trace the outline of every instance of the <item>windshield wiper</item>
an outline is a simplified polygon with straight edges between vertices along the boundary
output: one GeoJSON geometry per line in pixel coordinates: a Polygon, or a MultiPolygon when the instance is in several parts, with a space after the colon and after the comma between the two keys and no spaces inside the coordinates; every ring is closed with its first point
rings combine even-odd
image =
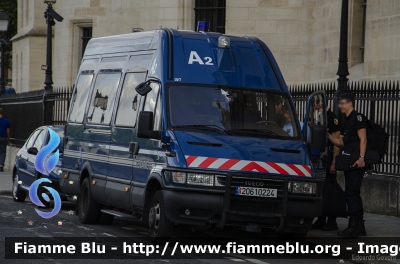
{"type": "Polygon", "coordinates": [[[262,133],[266,133],[277,136],[277,137],[281,139],[285,139],[284,137],[275,132],[271,130],[261,129],[230,129],[229,131],[235,132],[233,131],[246,132],[250,132],[257,133],[261,132],[262,133]]]}
{"type": "Polygon", "coordinates": [[[174,126],[174,128],[191,128],[201,130],[214,131],[214,132],[218,131],[223,132],[229,135],[231,135],[228,131],[223,128],[216,125],[182,125],[178,126],[174,126]]]}

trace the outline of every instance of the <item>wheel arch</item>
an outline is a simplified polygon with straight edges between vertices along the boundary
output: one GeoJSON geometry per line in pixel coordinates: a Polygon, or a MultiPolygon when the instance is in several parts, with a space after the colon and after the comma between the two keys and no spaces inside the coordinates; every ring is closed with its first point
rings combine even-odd
{"type": "Polygon", "coordinates": [[[83,181],[87,178],[89,177],[89,181],[90,179],[92,174],[93,174],[91,166],[89,162],[87,160],[82,167],[82,169],[80,175],[79,182],[79,186],[81,186],[83,181]]]}
{"type": "Polygon", "coordinates": [[[144,195],[145,193],[144,202],[144,210],[148,209],[151,202],[151,200],[155,193],[159,190],[163,190],[165,186],[163,182],[160,174],[156,173],[152,173],[149,178],[146,185],[144,195]]]}

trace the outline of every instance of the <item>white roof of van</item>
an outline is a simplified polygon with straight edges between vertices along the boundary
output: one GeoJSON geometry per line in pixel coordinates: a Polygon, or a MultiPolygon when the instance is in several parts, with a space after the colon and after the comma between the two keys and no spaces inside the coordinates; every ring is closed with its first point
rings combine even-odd
{"type": "Polygon", "coordinates": [[[154,31],[149,31],[118,35],[95,38],[91,39],[88,44],[85,51],[85,56],[91,55],[95,55],[111,53],[125,52],[155,49],[158,47],[158,34],[159,30],[154,31]]]}

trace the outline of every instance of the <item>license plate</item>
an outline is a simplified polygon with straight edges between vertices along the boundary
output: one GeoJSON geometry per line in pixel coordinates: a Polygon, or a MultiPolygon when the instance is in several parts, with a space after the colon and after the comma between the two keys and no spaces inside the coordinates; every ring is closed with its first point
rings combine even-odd
{"type": "Polygon", "coordinates": [[[239,196],[247,196],[264,197],[268,197],[277,198],[277,189],[260,188],[246,187],[236,186],[236,195],[239,196]]]}

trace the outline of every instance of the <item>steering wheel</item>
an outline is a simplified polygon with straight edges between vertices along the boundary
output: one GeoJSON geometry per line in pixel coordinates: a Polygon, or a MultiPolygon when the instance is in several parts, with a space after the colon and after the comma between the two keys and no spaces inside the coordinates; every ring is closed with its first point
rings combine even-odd
{"type": "Polygon", "coordinates": [[[271,121],[260,121],[256,123],[258,124],[262,124],[271,125],[278,126],[275,122],[271,121]]]}

